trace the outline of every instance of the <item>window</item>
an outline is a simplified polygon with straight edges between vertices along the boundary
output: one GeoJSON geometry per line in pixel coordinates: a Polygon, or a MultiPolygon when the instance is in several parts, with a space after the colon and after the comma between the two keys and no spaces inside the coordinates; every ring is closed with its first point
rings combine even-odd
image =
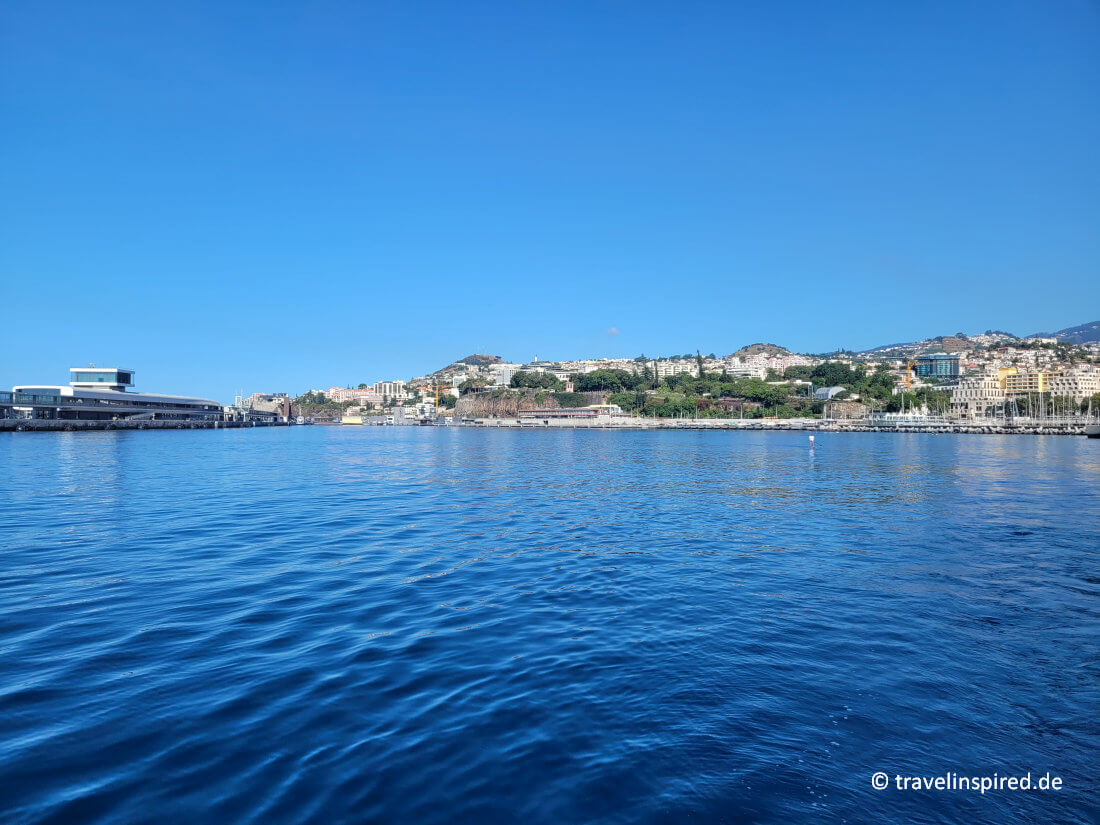
{"type": "Polygon", "coordinates": [[[116,383],[130,385],[132,384],[133,373],[128,371],[81,371],[73,373],[72,381],[78,383],[95,383],[114,384],[116,383]]]}

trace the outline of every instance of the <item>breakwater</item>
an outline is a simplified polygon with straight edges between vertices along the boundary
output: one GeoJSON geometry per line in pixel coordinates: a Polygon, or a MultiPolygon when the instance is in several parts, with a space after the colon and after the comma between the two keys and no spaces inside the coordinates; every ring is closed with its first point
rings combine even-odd
{"type": "MultiPolygon", "coordinates": [[[[847,421],[824,421],[817,419],[762,420],[686,419],[649,419],[625,418],[524,420],[509,418],[487,418],[464,421],[451,426],[514,429],[657,430],[790,431],[825,432],[864,432],[1001,435],[1083,435],[1088,422],[1051,424],[1037,423],[1026,424],[961,422],[926,424],[882,425],[859,420],[847,421]]],[[[129,430],[202,430],[289,426],[286,422],[194,421],[97,421],[30,419],[0,419],[0,432],[55,432],[129,430]]]]}
{"type": "Polygon", "coordinates": [[[280,426],[289,426],[284,422],[194,421],[161,421],[97,420],[31,419],[1,419],[0,424],[0,432],[102,431],[109,430],[180,430],[203,429],[227,429],[280,426]]]}
{"type": "Polygon", "coordinates": [[[1040,422],[1020,423],[1000,421],[984,422],[943,422],[917,423],[913,422],[880,424],[863,420],[779,419],[752,420],[728,419],[653,419],[622,417],[602,417],[591,419],[539,419],[491,418],[462,422],[461,426],[526,429],[583,429],[644,430],[663,429],[686,430],[843,432],[862,432],[996,435],[1084,435],[1085,428],[1090,422],[1084,419],[1079,422],[1040,422]]]}

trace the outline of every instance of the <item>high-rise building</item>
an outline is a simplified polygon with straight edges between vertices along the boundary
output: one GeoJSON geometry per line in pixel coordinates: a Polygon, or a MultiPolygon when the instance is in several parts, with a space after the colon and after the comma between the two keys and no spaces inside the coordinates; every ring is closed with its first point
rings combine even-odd
{"type": "Polygon", "coordinates": [[[917,376],[947,379],[959,378],[959,355],[944,353],[932,353],[920,356],[916,360],[915,369],[917,376]]]}

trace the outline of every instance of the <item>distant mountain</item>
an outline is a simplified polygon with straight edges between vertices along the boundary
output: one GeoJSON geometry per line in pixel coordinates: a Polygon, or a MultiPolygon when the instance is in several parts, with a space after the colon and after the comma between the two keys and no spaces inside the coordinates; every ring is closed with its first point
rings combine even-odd
{"type": "Polygon", "coordinates": [[[951,336],[939,336],[929,341],[933,349],[937,349],[947,353],[958,352],[968,349],[970,345],[967,336],[959,334],[951,336]]]}
{"type": "Polygon", "coordinates": [[[495,364],[503,363],[503,359],[499,356],[495,355],[481,354],[473,354],[464,358],[458,360],[434,372],[433,375],[437,377],[447,377],[457,374],[467,372],[465,366],[482,367],[486,367],[495,364]]]}
{"type": "Polygon", "coordinates": [[[1100,320],[1067,328],[1051,333],[1035,333],[1032,337],[1052,337],[1060,340],[1079,345],[1087,343],[1100,342],[1100,320]]]}
{"type": "MultiPolygon", "coordinates": [[[[969,338],[962,332],[947,336],[940,336],[913,342],[901,342],[865,350],[860,354],[875,354],[898,353],[907,355],[925,351],[948,352],[948,353],[961,351],[970,348],[969,338]]],[[[1011,337],[1016,337],[1005,333],[986,333],[990,334],[1001,334],[1011,337]]]]}
{"type": "Polygon", "coordinates": [[[503,363],[503,359],[499,356],[495,355],[481,354],[473,354],[455,362],[474,366],[483,367],[495,364],[503,363]]]}
{"type": "MultiPolygon", "coordinates": [[[[977,336],[969,336],[959,331],[953,335],[936,337],[918,341],[894,343],[865,350],[860,354],[872,354],[879,355],[890,354],[907,356],[922,352],[934,351],[955,352],[968,349],[972,346],[971,339],[977,336]]],[[[1092,342],[1100,342],[1100,320],[1053,332],[1042,332],[1022,337],[1033,337],[1056,338],[1065,342],[1079,345],[1092,342]]],[[[1008,331],[988,329],[982,335],[1000,338],[1009,341],[1022,338],[1008,331]]]]}
{"type": "Polygon", "coordinates": [[[758,355],[774,356],[790,354],[789,350],[783,347],[769,343],[755,343],[743,347],[727,357],[744,357],[758,355]]]}

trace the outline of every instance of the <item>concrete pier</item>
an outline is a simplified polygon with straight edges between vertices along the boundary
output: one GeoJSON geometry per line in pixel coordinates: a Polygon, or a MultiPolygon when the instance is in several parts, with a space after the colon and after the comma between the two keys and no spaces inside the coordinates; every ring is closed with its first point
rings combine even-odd
{"type": "Polygon", "coordinates": [[[160,430],[229,429],[278,426],[289,426],[283,422],[170,421],[145,420],[141,421],[125,420],[75,420],[53,419],[0,419],[0,432],[56,432],[124,430],[160,430]]]}
{"type": "MultiPolygon", "coordinates": [[[[547,422],[504,418],[480,419],[460,423],[450,426],[519,429],[681,430],[853,432],[1043,435],[1083,435],[1088,422],[1061,424],[1026,424],[959,422],[926,426],[909,424],[901,426],[884,426],[857,420],[847,421],[826,421],[815,419],[747,420],[713,419],[652,419],[623,417],[618,419],[560,420],[551,419],[547,422]]],[[[289,426],[286,422],[235,422],[130,420],[100,421],[34,419],[0,419],[0,432],[32,432],[130,430],[230,429],[258,427],[289,426]]]]}
{"type": "Polygon", "coordinates": [[[778,419],[693,419],[601,418],[587,420],[491,418],[463,422],[458,426],[528,429],[592,429],[765,431],[860,432],[971,434],[1052,435],[1083,435],[1088,422],[1085,418],[1078,422],[1038,422],[1020,423],[999,421],[981,422],[953,422],[885,424],[862,420],[778,419]]]}

